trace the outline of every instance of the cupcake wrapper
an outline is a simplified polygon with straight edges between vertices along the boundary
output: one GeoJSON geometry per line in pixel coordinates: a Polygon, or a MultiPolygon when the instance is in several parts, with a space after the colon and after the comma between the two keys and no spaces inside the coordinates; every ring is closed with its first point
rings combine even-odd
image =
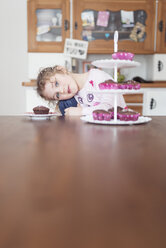
{"type": "Polygon", "coordinates": [[[137,84],[128,83],[128,85],[126,82],[126,84],[110,83],[101,83],[100,85],[99,83],[99,88],[100,90],[111,89],[115,89],[113,90],[118,89],[122,89],[122,90],[126,89],[131,90],[133,89],[138,90],[140,89],[140,85],[139,83],[137,84]]]}
{"type": "Polygon", "coordinates": [[[106,88],[105,87],[103,84],[99,84],[99,88],[102,90],[106,88]]]}
{"type": "Polygon", "coordinates": [[[118,53],[113,53],[112,56],[113,59],[127,60],[131,60],[132,62],[134,55],[134,54],[126,52],[116,52],[118,53]]]}
{"type": "Polygon", "coordinates": [[[96,120],[102,121],[103,120],[110,121],[112,117],[112,116],[111,112],[110,114],[100,113],[93,113],[93,119],[96,120]]]}
{"type": "Polygon", "coordinates": [[[119,84],[119,89],[127,89],[127,85],[125,85],[121,84],[120,86],[119,84]]]}
{"type": "Polygon", "coordinates": [[[133,88],[136,90],[140,89],[140,84],[136,84],[138,85],[133,85],[133,88]]]}
{"type": "Polygon", "coordinates": [[[127,87],[127,89],[131,90],[132,88],[133,90],[133,85],[132,84],[128,84],[127,87]]]}
{"type": "Polygon", "coordinates": [[[106,89],[119,89],[119,87],[117,83],[101,83],[103,84],[99,84],[99,87],[101,90],[106,89]]]}
{"type": "MultiPolygon", "coordinates": [[[[103,120],[107,121],[111,121],[109,120],[114,119],[114,112],[110,112],[109,114],[103,113],[93,113],[93,119],[96,120],[103,121],[103,120]]],[[[127,114],[117,113],[117,119],[121,120],[122,121],[137,121],[140,115],[139,113],[135,114],[127,114]]]]}
{"type": "Polygon", "coordinates": [[[139,117],[140,114],[139,113],[137,114],[133,114],[135,115],[130,114],[132,115],[126,114],[128,115],[123,114],[119,114],[119,119],[122,121],[137,121],[139,117]]]}

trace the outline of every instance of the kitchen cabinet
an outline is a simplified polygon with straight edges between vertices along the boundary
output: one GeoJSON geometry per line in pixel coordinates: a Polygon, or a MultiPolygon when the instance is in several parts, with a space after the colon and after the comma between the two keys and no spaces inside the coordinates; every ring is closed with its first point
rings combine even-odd
{"type": "Polygon", "coordinates": [[[124,95],[124,98],[128,107],[138,112],[142,115],[149,116],[166,116],[166,107],[165,109],[166,103],[166,88],[143,88],[142,86],[141,91],[141,93],[134,94],[124,95]]]}
{"type": "Polygon", "coordinates": [[[143,112],[143,93],[137,93],[135,94],[127,94],[123,95],[124,98],[128,108],[130,108],[137,112],[139,112],[142,116],[143,112]]]}
{"type": "Polygon", "coordinates": [[[70,14],[69,12],[70,8],[69,4],[69,0],[31,0],[27,0],[28,20],[28,52],[63,52],[64,48],[64,44],[65,38],[69,37],[70,14]]]}
{"type": "Polygon", "coordinates": [[[158,0],[157,10],[157,31],[156,48],[156,52],[159,53],[166,53],[166,0],[158,0]]]}
{"type": "Polygon", "coordinates": [[[74,33],[74,38],[79,39],[88,40],[89,42],[88,53],[112,53],[113,51],[114,44],[113,38],[115,29],[119,31],[119,37],[118,50],[125,50],[139,54],[146,54],[155,52],[154,51],[155,12],[156,2],[155,0],[142,0],[138,1],[134,0],[82,0],[81,2],[78,0],[74,0],[74,28],[73,35],[74,33]]]}
{"type": "Polygon", "coordinates": [[[63,52],[65,39],[70,37],[81,40],[86,40],[89,42],[88,53],[101,54],[113,53],[113,35],[115,30],[119,30],[119,50],[127,50],[136,54],[149,54],[154,52],[155,11],[156,5],[156,0],[142,0],[138,1],[134,0],[81,0],[83,1],[75,0],[46,0],[28,0],[28,52],[63,52]],[[72,17],[70,14],[70,3],[72,6],[72,17]],[[74,24],[70,26],[70,22],[74,24]]]}
{"type": "Polygon", "coordinates": [[[151,88],[144,90],[144,114],[150,116],[165,116],[166,114],[166,107],[165,109],[166,103],[166,88],[160,88],[154,89],[151,88]]]}

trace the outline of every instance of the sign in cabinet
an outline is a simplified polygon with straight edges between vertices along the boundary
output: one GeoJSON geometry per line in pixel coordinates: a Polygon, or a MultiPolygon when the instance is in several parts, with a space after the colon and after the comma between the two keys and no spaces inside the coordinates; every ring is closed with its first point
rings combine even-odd
{"type": "Polygon", "coordinates": [[[65,38],[69,37],[69,25],[70,25],[69,21],[70,15],[69,10],[70,8],[68,0],[56,0],[58,1],[52,0],[28,0],[27,4],[28,14],[28,52],[63,52],[65,38]]]}

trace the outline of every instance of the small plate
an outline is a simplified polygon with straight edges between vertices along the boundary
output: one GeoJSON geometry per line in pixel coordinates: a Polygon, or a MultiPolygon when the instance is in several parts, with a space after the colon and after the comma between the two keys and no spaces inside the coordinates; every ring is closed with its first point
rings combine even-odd
{"type": "Polygon", "coordinates": [[[146,123],[152,120],[152,118],[148,117],[140,116],[137,121],[122,121],[118,120],[116,121],[112,120],[108,121],[104,121],[94,120],[92,116],[90,115],[85,116],[81,117],[81,121],[82,120],[86,122],[98,124],[113,125],[126,125],[141,124],[146,123]]]}
{"type": "Polygon", "coordinates": [[[120,60],[116,59],[118,60],[112,59],[105,59],[101,60],[97,60],[92,62],[92,66],[93,65],[97,67],[106,68],[115,68],[113,67],[117,66],[117,68],[130,68],[140,66],[140,63],[135,61],[125,60],[120,60]]]}
{"type": "Polygon", "coordinates": [[[28,117],[34,120],[46,120],[56,116],[58,116],[58,114],[53,112],[51,112],[48,114],[35,114],[32,112],[28,112],[24,114],[24,116],[28,117]]]}

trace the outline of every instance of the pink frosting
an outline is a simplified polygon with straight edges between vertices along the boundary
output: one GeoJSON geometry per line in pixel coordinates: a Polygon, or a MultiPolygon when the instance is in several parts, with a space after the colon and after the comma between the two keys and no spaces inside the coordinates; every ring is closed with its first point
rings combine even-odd
{"type": "Polygon", "coordinates": [[[134,55],[133,53],[125,52],[115,52],[117,53],[113,53],[112,56],[113,59],[127,60],[131,60],[132,62],[134,55]]]}

